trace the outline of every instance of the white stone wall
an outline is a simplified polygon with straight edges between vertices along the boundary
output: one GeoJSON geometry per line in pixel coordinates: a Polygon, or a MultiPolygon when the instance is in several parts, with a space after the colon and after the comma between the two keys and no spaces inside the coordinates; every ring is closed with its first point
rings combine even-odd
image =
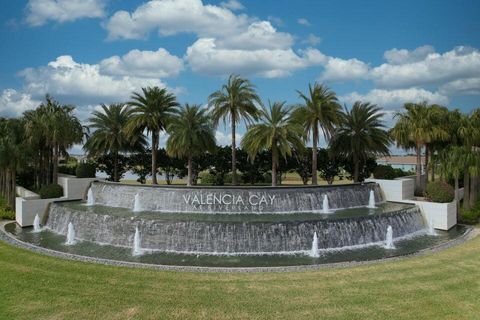
{"type": "Polygon", "coordinates": [[[55,201],[68,200],[79,200],[84,199],[86,192],[92,181],[99,180],[98,178],[77,178],[73,176],[65,175],[60,175],[57,183],[63,187],[64,196],[60,198],[42,199],[35,193],[22,187],[17,187],[17,193],[21,196],[16,198],[16,220],[19,225],[23,227],[32,226],[33,224],[34,218],[37,213],[42,220],[46,211],[48,204],[55,201]]]}
{"type": "Polygon", "coordinates": [[[420,208],[426,219],[430,223],[432,223],[435,229],[444,230],[448,230],[457,224],[457,210],[455,201],[448,203],[439,203],[424,201],[410,200],[402,201],[402,202],[415,204],[420,208]]]}
{"type": "Polygon", "coordinates": [[[393,180],[379,179],[366,179],[365,182],[374,182],[379,184],[381,189],[383,193],[384,200],[389,201],[399,201],[407,199],[413,199],[414,195],[414,180],[408,179],[397,179],[393,180]]]}

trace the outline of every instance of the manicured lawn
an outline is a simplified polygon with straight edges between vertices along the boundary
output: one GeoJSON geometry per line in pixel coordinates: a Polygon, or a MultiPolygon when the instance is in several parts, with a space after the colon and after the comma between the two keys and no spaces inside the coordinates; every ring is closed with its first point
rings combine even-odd
{"type": "Polygon", "coordinates": [[[480,236],[457,247],[427,256],[350,268],[323,270],[297,273],[223,274],[178,273],[105,266],[68,261],[44,256],[12,247],[0,241],[0,319],[159,319],[163,318],[186,319],[242,319],[246,318],[265,319],[473,319],[480,319],[480,236]]]}

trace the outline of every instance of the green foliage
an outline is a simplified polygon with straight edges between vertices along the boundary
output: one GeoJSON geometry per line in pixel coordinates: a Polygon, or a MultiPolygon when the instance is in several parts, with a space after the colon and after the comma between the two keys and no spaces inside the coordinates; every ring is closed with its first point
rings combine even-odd
{"type": "Polygon", "coordinates": [[[466,210],[461,212],[460,222],[467,224],[476,224],[479,222],[480,216],[480,200],[475,203],[475,204],[470,210],[466,210]]]}
{"type": "Polygon", "coordinates": [[[435,181],[429,183],[426,188],[425,196],[429,201],[441,203],[446,203],[450,202],[454,200],[454,190],[452,186],[445,182],[441,181],[435,181]]]}
{"type": "Polygon", "coordinates": [[[76,169],[76,177],[79,178],[94,178],[96,175],[96,169],[95,164],[91,163],[79,163],[76,169]]]}
{"type": "Polygon", "coordinates": [[[0,219],[4,219],[13,220],[15,219],[15,213],[7,203],[6,199],[0,196],[0,219]]]}
{"type": "Polygon", "coordinates": [[[385,179],[389,180],[414,174],[413,172],[407,171],[397,168],[393,168],[392,166],[388,165],[377,165],[373,172],[373,175],[375,179],[385,179]]]}
{"type": "Polygon", "coordinates": [[[77,168],[77,164],[73,165],[74,166],[67,164],[62,164],[58,166],[58,172],[63,174],[72,175],[76,175],[77,168]]]}
{"type": "Polygon", "coordinates": [[[151,173],[151,165],[152,165],[150,153],[152,152],[148,150],[145,152],[131,154],[128,158],[128,167],[130,171],[138,176],[137,182],[145,185],[147,176],[151,173]]]}
{"type": "Polygon", "coordinates": [[[334,154],[327,149],[318,149],[318,163],[317,167],[321,177],[329,184],[332,184],[336,176],[339,176],[342,168],[341,166],[342,164],[341,160],[335,157],[334,154]]]}
{"type": "Polygon", "coordinates": [[[205,185],[215,185],[216,183],[216,176],[208,172],[203,172],[199,174],[200,182],[200,184],[205,185]]]}
{"type": "MultiPolygon", "coordinates": [[[[372,174],[377,165],[375,158],[368,158],[365,162],[361,162],[360,165],[358,181],[362,182],[363,181],[367,178],[369,178],[372,174]]],[[[341,165],[344,169],[347,174],[346,178],[350,180],[353,180],[354,166],[352,162],[344,159],[341,164],[341,165]]]]}
{"type": "Polygon", "coordinates": [[[40,190],[39,189],[39,194],[41,199],[58,198],[63,196],[63,187],[57,184],[51,184],[49,185],[42,186],[40,190]]]}
{"type": "Polygon", "coordinates": [[[127,166],[128,162],[128,158],[122,155],[118,155],[116,161],[114,155],[110,154],[106,154],[96,158],[95,160],[96,168],[100,171],[104,172],[108,175],[107,180],[111,181],[115,181],[114,173],[115,171],[115,164],[116,162],[118,172],[117,173],[119,181],[123,176],[126,172],[128,168],[127,166]]]}

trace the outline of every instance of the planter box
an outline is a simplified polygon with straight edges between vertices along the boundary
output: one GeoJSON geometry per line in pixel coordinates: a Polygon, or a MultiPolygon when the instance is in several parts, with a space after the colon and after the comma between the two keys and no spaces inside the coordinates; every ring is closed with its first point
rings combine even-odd
{"type": "Polygon", "coordinates": [[[421,210],[428,222],[433,224],[433,228],[441,230],[448,230],[457,224],[457,210],[455,201],[448,203],[438,203],[425,201],[413,200],[405,200],[404,203],[411,203],[417,205],[421,210]]]}
{"type": "Polygon", "coordinates": [[[61,174],[58,179],[58,184],[63,186],[64,196],[60,198],[42,199],[35,193],[22,187],[17,187],[17,193],[21,196],[16,198],[16,221],[20,226],[25,227],[32,226],[36,214],[40,215],[39,216],[42,220],[49,204],[55,201],[72,200],[80,200],[84,199],[88,188],[92,182],[101,179],[95,178],[77,178],[74,176],[65,175],[61,174]]]}
{"type": "Polygon", "coordinates": [[[383,193],[384,200],[389,201],[400,201],[408,199],[413,199],[414,195],[414,186],[415,188],[414,180],[410,179],[403,179],[398,179],[393,180],[377,179],[366,179],[365,182],[374,182],[380,185],[381,189],[383,193]]]}

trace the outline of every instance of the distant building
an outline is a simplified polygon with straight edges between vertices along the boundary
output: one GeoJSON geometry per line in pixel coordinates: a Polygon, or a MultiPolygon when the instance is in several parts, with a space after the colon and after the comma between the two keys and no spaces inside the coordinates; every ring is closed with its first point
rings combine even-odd
{"type": "MultiPolygon", "coordinates": [[[[393,156],[377,158],[376,160],[378,164],[387,165],[389,165],[393,167],[393,168],[397,168],[401,169],[405,171],[416,171],[416,156],[413,156],[407,155],[405,156],[393,156]]],[[[421,157],[422,169],[422,173],[425,173],[425,157],[423,156],[421,157]]]]}

